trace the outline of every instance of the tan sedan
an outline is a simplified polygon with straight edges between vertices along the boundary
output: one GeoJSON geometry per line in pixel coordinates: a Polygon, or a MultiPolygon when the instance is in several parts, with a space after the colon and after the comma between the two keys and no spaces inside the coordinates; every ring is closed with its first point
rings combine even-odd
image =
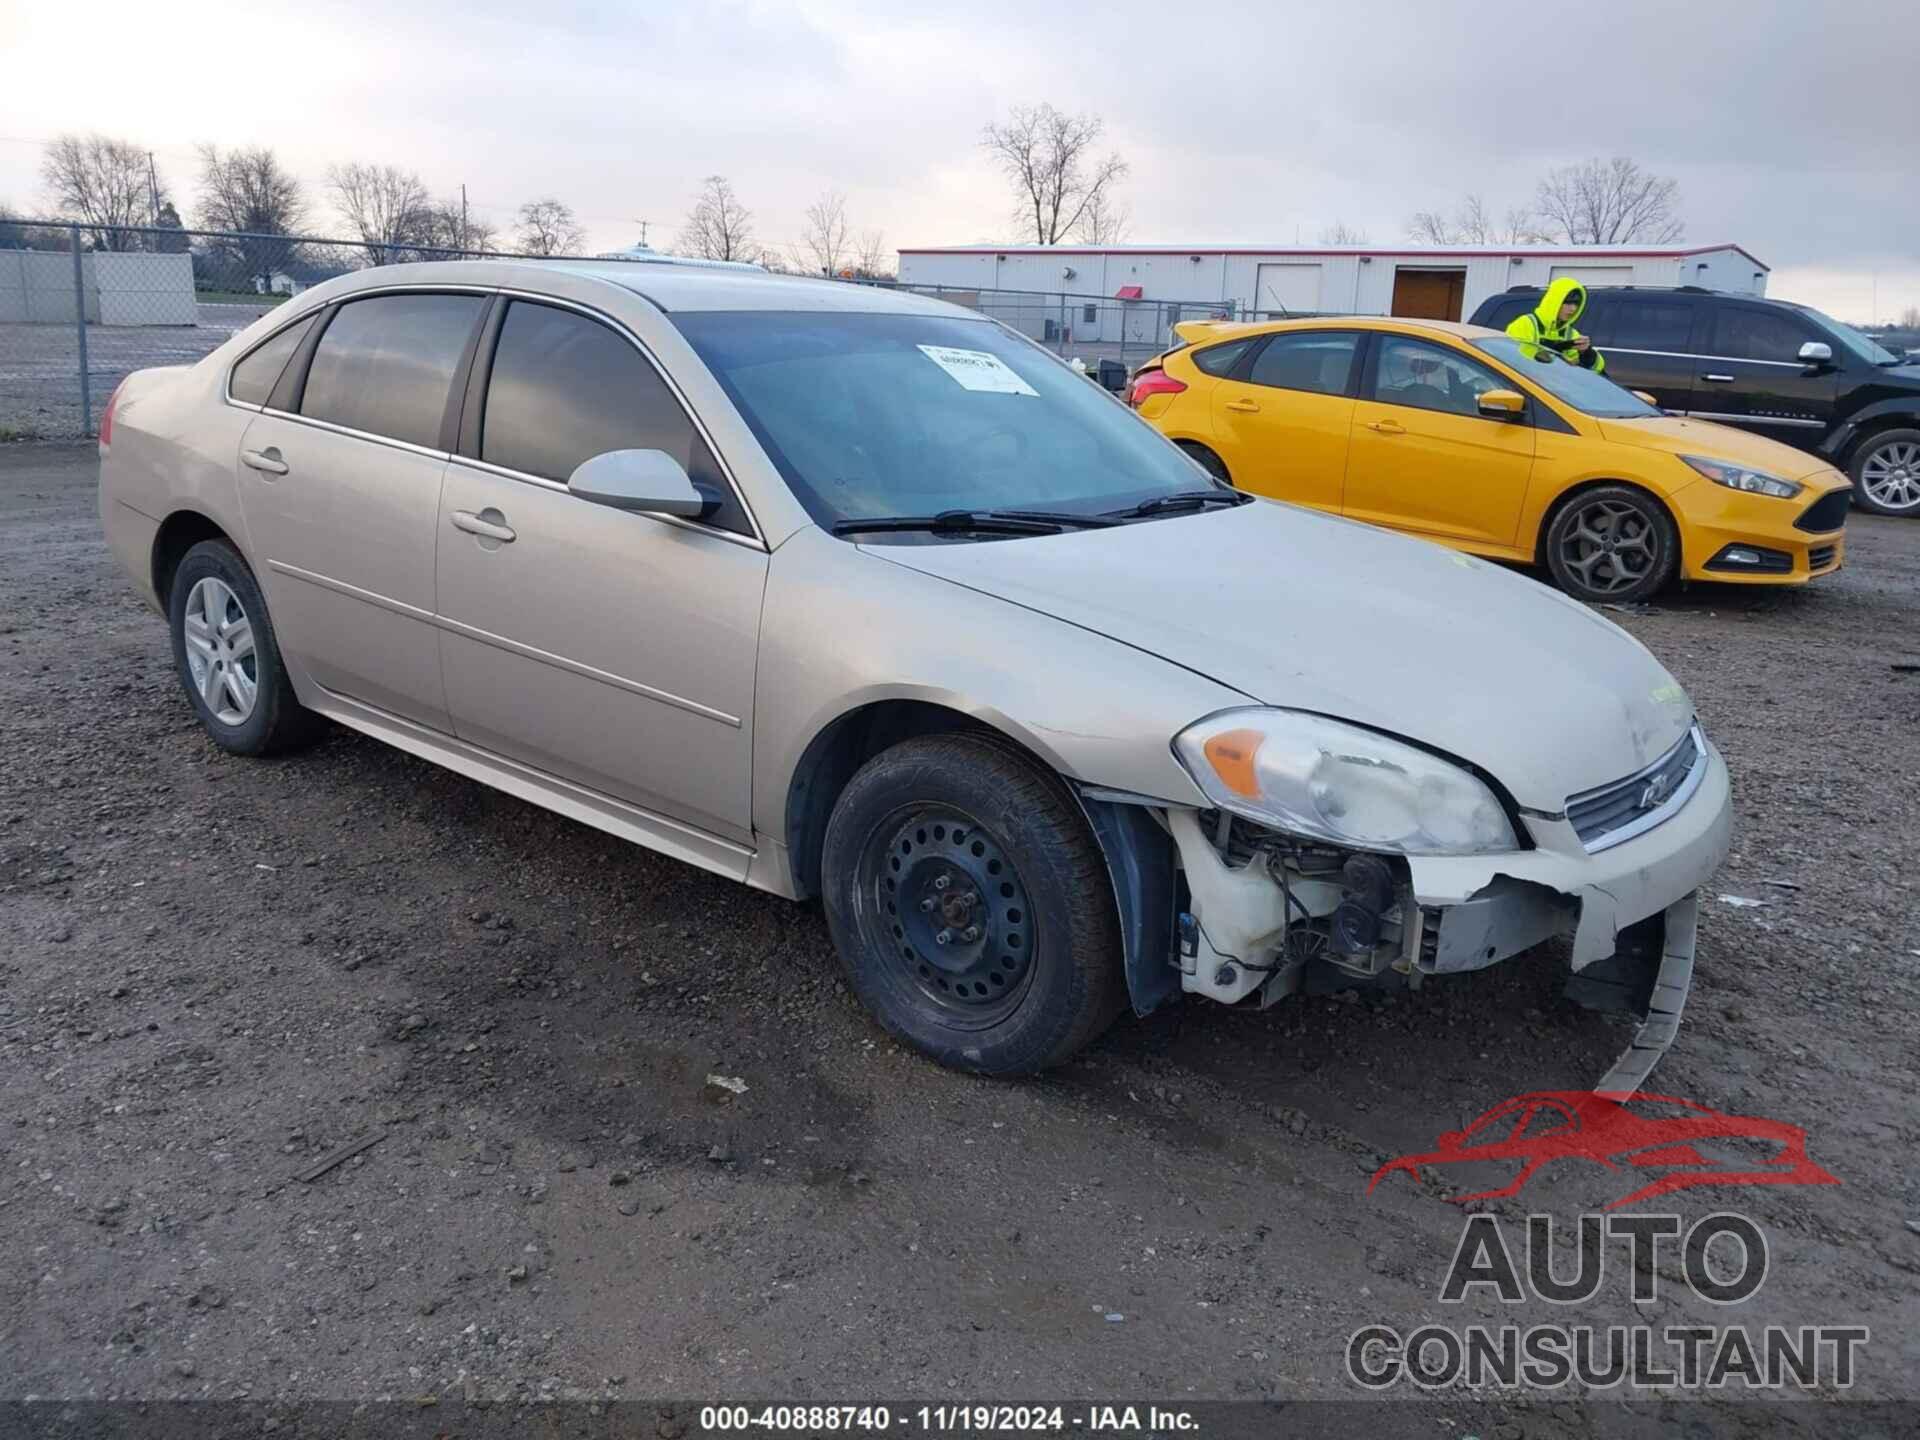
{"type": "Polygon", "coordinates": [[[855,989],[887,1028],[944,1062],[987,1072],[1029,1072],[1071,1056],[1129,1004],[1142,1013],[1182,993],[1263,1004],[1313,985],[1393,986],[1498,962],[1553,934],[1570,934],[1574,990],[1651,1015],[1610,1083],[1631,1089],[1670,1037],[1691,971],[1693,896],[1729,845],[1728,775],[1679,686],[1641,646],[1587,609],[1475,558],[1227,490],[1097,387],[1018,335],[970,311],[878,289],[661,265],[482,261],[371,269],[303,293],[195,366],[139,372],[121,386],[102,424],[101,518],[116,556],[168,623],[185,693],[216,744],[246,755],[296,745],[329,719],[616,835],[789,898],[818,896],[855,989]]]}

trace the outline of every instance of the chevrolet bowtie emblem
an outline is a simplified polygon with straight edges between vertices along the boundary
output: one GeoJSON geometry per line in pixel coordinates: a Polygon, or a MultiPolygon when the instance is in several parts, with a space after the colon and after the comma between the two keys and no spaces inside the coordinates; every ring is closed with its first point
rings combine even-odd
{"type": "Polygon", "coordinates": [[[1665,775],[1658,775],[1649,780],[1642,790],[1637,802],[1637,808],[1642,811],[1647,811],[1658,807],[1667,797],[1671,788],[1671,780],[1665,775]]]}

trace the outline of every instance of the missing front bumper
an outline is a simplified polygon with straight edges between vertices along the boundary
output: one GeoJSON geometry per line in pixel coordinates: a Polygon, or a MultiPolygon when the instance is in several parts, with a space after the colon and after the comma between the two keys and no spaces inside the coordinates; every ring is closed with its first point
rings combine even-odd
{"type": "Polygon", "coordinates": [[[1637,1014],[1641,1018],[1628,1047],[1593,1087],[1605,1094],[1630,1094],[1639,1088],[1676,1038],[1692,981],[1697,934],[1698,896],[1690,893],[1660,913],[1621,932],[1615,955],[1572,975],[1566,987],[1567,997],[1589,1009],[1637,1014]]]}

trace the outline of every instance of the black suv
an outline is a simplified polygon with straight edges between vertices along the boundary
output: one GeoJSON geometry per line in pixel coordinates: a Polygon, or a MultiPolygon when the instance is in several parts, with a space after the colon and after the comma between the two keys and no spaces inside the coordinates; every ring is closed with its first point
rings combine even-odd
{"type": "MultiPolygon", "coordinates": [[[[1605,355],[1608,376],[1627,388],[1648,392],[1663,409],[1731,425],[1812,451],[1851,475],[1857,505],[1885,515],[1920,515],[1920,366],[1881,347],[1864,335],[1804,305],[1690,287],[1594,287],[1578,326],[1605,355]]],[[[1470,322],[1499,330],[1539,302],[1540,288],[1523,285],[1489,298],[1472,315],[1470,322]]]]}

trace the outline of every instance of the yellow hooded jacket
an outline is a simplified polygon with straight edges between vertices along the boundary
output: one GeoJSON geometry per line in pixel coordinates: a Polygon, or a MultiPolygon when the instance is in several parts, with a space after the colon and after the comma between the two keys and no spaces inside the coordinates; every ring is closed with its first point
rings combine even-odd
{"type": "MultiPolygon", "coordinates": [[[[1535,309],[1519,316],[1506,327],[1506,333],[1526,345],[1558,353],[1565,360],[1600,373],[1606,371],[1604,357],[1591,345],[1584,351],[1576,350],[1574,342],[1584,337],[1574,326],[1586,307],[1587,294],[1580,282],[1568,277],[1552,280],[1535,309]],[[1558,317],[1560,309],[1570,298],[1577,306],[1572,320],[1562,325],[1558,317]]],[[[1528,349],[1529,357],[1540,358],[1535,349],[1528,349]]]]}

